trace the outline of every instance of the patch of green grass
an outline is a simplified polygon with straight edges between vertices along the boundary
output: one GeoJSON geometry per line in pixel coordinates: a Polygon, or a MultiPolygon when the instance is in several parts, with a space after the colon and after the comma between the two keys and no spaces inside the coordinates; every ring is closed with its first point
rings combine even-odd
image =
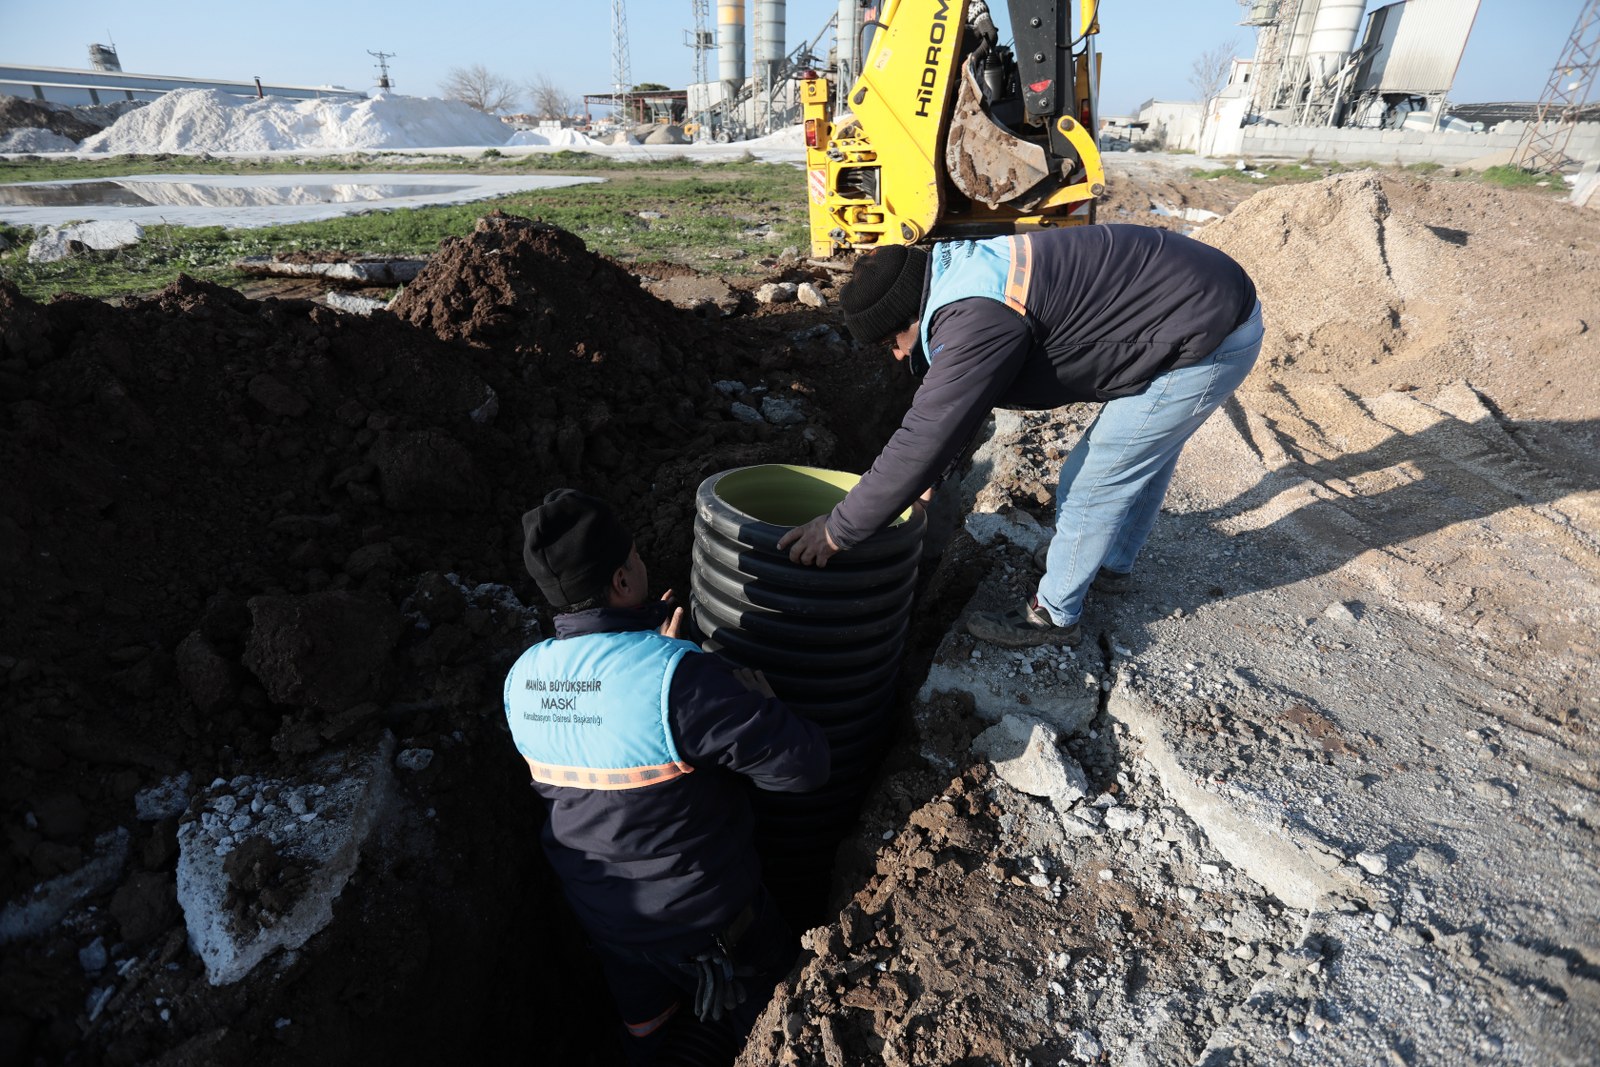
{"type": "Polygon", "coordinates": [[[1408,172],[1422,176],[1427,176],[1435,174],[1444,169],[1442,164],[1434,162],[1422,162],[1406,165],[1403,169],[1408,172]]]}
{"type": "Polygon", "coordinates": [[[231,231],[218,227],[149,226],[140,245],[110,253],[91,254],[48,264],[27,263],[25,234],[17,232],[12,251],[0,253],[0,275],[37,300],[68,290],[103,297],[159,289],[182,273],[236,286],[244,279],[231,264],[246,256],[325,250],[356,254],[417,256],[433,252],[444,238],[469,234],[477,219],[495,209],[552,223],[579,235],[591,249],[622,261],[672,261],[719,273],[758,272],[758,261],[788,246],[808,246],[804,172],[791,166],[743,163],[680,167],[657,163],[615,168],[607,181],[555,189],[533,190],[469,204],[374,212],[315,222],[231,231]],[[646,210],[662,217],[640,218],[646,210]]]}
{"type": "Polygon", "coordinates": [[[1521,189],[1538,192],[1547,189],[1561,193],[1566,193],[1566,183],[1558,176],[1529,171],[1513,165],[1501,165],[1487,168],[1480,175],[1481,181],[1508,189],[1521,189]]]}
{"type": "Polygon", "coordinates": [[[1254,185],[1273,185],[1322,180],[1331,172],[1327,166],[1316,164],[1279,163],[1248,167],[1244,172],[1232,167],[1212,169],[1190,168],[1187,174],[1199,180],[1226,179],[1254,185]]]}

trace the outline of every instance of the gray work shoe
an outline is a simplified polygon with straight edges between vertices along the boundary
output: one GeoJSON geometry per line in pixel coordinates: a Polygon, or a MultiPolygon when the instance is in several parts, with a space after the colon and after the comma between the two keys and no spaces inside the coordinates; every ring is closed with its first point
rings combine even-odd
{"type": "MultiPolygon", "coordinates": [[[[1132,573],[1117,572],[1101,566],[1091,584],[1091,588],[1099,592],[1113,595],[1125,593],[1132,587],[1132,573]]],[[[1050,543],[1047,542],[1033,552],[1032,560],[1036,568],[1042,572],[1047,569],[1046,564],[1050,543]]]]}
{"type": "Polygon", "coordinates": [[[1077,622],[1065,627],[1055,625],[1049,617],[1031,601],[1026,602],[1005,612],[974,613],[967,618],[966,627],[970,635],[1001,647],[1018,648],[1050,644],[1077,647],[1082,641],[1082,627],[1077,622]]]}

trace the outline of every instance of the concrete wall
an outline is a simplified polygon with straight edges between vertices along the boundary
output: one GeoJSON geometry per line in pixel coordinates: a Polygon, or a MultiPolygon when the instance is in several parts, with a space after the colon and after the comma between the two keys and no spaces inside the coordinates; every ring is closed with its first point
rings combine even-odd
{"type": "MultiPolygon", "coordinates": [[[[1236,154],[1253,157],[1296,159],[1310,158],[1326,162],[1425,163],[1460,164],[1495,153],[1516,149],[1527,124],[1507,121],[1484,133],[1463,133],[1398,130],[1318,128],[1257,125],[1241,128],[1237,149],[1226,145],[1231,138],[1218,137],[1213,154],[1236,154]]],[[[1567,148],[1568,154],[1581,161],[1600,160],[1600,123],[1580,123],[1567,148]]]]}
{"type": "Polygon", "coordinates": [[[1200,108],[1198,102],[1151,101],[1139,111],[1138,120],[1147,123],[1146,139],[1163,139],[1164,148],[1179,150],[1195,150],[1200,127],[1200,108]]]}

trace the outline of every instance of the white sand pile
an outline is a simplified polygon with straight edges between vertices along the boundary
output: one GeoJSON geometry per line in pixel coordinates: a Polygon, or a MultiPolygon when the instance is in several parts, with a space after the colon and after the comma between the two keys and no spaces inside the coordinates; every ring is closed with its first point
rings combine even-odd
{"type": "Polygon", "coordinates": [[[243,99],[213,90],[177,90],[123,117],[107,129],[83,142],[81,150],[94,153],[149,153],[248,152],[282,150],[340,150],[370,148],[414,148],[505,144],[511,131],[503,122],[456,101],[385,94],[358,101],[243,99]]]}
{"type": "Polygon", "coordinates": [[[524,130],[515,133],[506,144],[512,146],[540,146],[587,147],[602,143],[576,130],[563,128],[548,128],[550,129],[524,130]]]}
{"type": "Polygon", "coordinates": [[[742,146],[750,148],[769,148],[776,149],[805,148],[803,125],[793,125],[760,137],[738,142],[742,146]]]}
{"type": "Polygon", "coordinates": [[[30,127],[14,130],[0,138],[0,153],[23,153],[73,151],[78,148],[78,143],[65,136],[43,128],[30,127]]]}

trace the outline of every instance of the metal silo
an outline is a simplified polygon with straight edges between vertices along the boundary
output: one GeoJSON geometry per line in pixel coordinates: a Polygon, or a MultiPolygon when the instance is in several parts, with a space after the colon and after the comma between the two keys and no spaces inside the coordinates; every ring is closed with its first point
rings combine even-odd
{"type": "Polygon", "coordinates": [[[1287,67],[1297,69],[1302,65],[1307,56],[1310,42],[1319,7],[1319,0],[1300,0],[1292,15],[1292,29],[1290,29],[1289,46],[1285,59],[1287,67]]]}
{"type": "Polygon", "coordinates": [[[746,77],[745,50],[745,15],[744,0],[719,0],[717,9],[718,13],[717,40],[719,80],[723,83],[725,93],[734,94],[742,87],[746,77]]]}
{"type": "Polygon", "coordinates": [[[786,0],[754,0],[754,73],[763,87],[769,89],[774,83],[786,56],[785,28],[786,0]]]}
{"type": "Polygon", "coordinates": [[[836,46],[836,62],[838,73],[838,98],[844,98],[859,73],[859,61],[857,55],[857,47],[861,26],[861,11],[857,0],[840,0],[835,34],[836,46]]]}
{"type": "Polygon", "coordinates": [[[1364,0],[1320,0],[1307,50],[1307,57],[1310,75],[1314,80],[1322,81],[1335,76],[1354,50],[1360,29],[1365,5],[1364,0]]]}

